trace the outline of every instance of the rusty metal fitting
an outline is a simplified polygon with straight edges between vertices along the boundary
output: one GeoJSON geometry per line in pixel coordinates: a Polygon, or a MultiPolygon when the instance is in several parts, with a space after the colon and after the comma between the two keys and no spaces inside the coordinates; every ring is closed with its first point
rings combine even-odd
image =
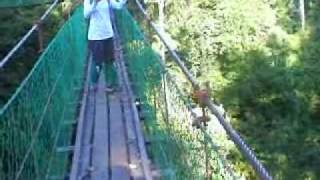
{"type": "Polygon", "coordinates": [[[207,116],[202,116],[198,117],[194,119],[193,118],[192,125],[193,126],[197,128],[201,128],[202,126],[202,124],[206,126],[207,126],[207,124],[210,120],[211,119],[207,116]]]}
{"type": "Polygon", "coordinates": [[[205,107],[206,105],[207,100],[209,99],[209,95],[208,90],[195,90],[192,94],[192,98],[194,102],[200,105],[200,107],[205,107]]]}

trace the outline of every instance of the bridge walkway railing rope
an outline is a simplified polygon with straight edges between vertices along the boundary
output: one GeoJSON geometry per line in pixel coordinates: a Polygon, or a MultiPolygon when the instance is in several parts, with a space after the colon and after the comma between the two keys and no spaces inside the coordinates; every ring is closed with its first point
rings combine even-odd
{"type": "MultiPolygon", "coordinates": [[[[207,107],[220,123],[233,142],[236,144],[239,150],[247,160],[256,172],[260,179],[272,179],[272,177],[265,168],[260,162],[257,158],[254,153],[244,141],[241,137],[231,126],[226,119],[229,118],[225,114],[220,112],[217,107],[213,102],[208,95],[202,97],[199,98],[203,98],[200,100],[202,105],[207,107]]],[[[195,92],[201,92],[199,84],[193,76],[186,67],[181,59],[173,49],[169,45],[165,40],[162,35],[158,30],[155,25],[151,20],[142,5],[139,0],[136,0],[136,3],[146,19],[148,20],[150,25],[155,32],[171,54],[173,59],[191,84],[195,92]]],[[[135,33],[131,32],[126,32],[121,35],[124,36],[130,34],[131,36],[135,33]]],[[[135,44],[140,45],[136,41],[135,44]]],[[[143,55],[146,56],[146,54],[143,55]]],[[[130,29],[132,28],[127,28],[130,29]]],[[[146,76],[149,77],[151,76],[146,76]]]]}
{"type": "MultiPolygon", "coordinates": [[[[39,59],[30,73],[7,104],[0,111],[0,179],[41,179],[58,178],[64,175],[68,162],[68,152],[63,151],[64,147],[70,145],[70,139],[77,108],[77,104],[82,84],[86,53],[86,26],[82,14],[82,9],[78,8],[72,17],[62,28],[39,59]]],[[[212,134],[203,125],[198,129],[192,127],[192,123],[196,117],[191,105],[192,101],[186,92],[176,85],[176,78],[170,74],[143,35],[138,24],[126,9],[116,13],[117,24],[124,49],[127,68],[137,99],[137,103],[140,109],[140,118],[144,120],[144,132],[147,138],[148,150],[154,163],[161,176],[171,179],[232,179],[234,176],[227,163],[215,145],[212,134]]],[[[222,125],[232,140],[256,171],[260,179],[273,179],[268,173],[250,149],[217,109],[208,96],[207,96],[202,102],[215,116],[222,125]]],[[[195,90],[199,90],[199,84],[185,66],[177,54],[171,49],[151,22],[151,25],[172,54],[172,56],[195,90]]],[[[137,2],[141,10],[145,14],[143,7],[137,2]]]]}
{"type": "Polygon", "coordinates": [[[78,8],[70,20],[65,23],[38,60],[28,75],[18,88],[6,105],[0,109],[0,179],[6,180],[19,179],[41,179],[64,178],[65,172],[68,167],[69,152],[67,148],[70,144],[80,91],[82,87],[82,79],[85,62],[86,36],[86,24],[83,18],[82,9],[78,8]]]}
{"type": "Polygon", "coordinates": [[[234,179],[234,174],[212,140],[212,135],[202,129],[193,128],[192,123],[195,117],[190,106],[191,101],[186,92],[181,90],[176,84],[176,80],[168,71],[157,54],[146,40],[138,24],[127,10],[116,12],[117,22],[117,27],[119,31],[124,51],[124,58],[126,62],[128,73],[137,99],[138,109],[140,109],[140,116],[143,120],[145,132],[148,153],[152,161],[160,176],[165,179],[234,179]]]}

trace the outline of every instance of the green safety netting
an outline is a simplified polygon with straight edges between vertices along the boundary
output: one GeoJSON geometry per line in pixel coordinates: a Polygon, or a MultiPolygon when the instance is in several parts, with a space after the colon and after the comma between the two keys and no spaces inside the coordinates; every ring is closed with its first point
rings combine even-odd
{"type": "Polygon", "coordinates": [[[16,7],[25,6],[41,4],[52,2],[55,0],[1,0],[0,3],[0,7],[16,7]]]}
{"type": "MultiPolygon", "coordinates": [[[[28,76],[10,100],[0,111],[0,179],[62,179],[68,167],[68,148],[75,118],[78,100],[82,82],[86,53],[86,24],[82,16],[82,9],[78,8],[72,17],[62,28],[38,61],[28,76]]],[[[233,177],[223,158],[214,144],[211,134],[202,128],[198,129],[191,126],[193,117],[190,112],[190,99],[178,87],[175,80],[160,63],[159,57],[146,41],[137,23],[126,9],[116,12],[117,25],[125,52],[125,58],[134,90],[141,104],[141,113],[145,121],[144,128],[145,134],[148,141],[148,152],[153,162],[160,171],[164,179],[229,179],[233,177]]]]}
{"type": "Polygon", "coordinates": [[[69,152],[67,150],[71,140],[71,135],[76,114],[78,100],[82,84],[86,54],[86,24],[83,18],[82,12],[82,8],[77,8],[70,19],[66,22],[41,56],[29,74],[6,105],[0,111],[0,179],[4,180],[21,179],[25,180],[46,179],[63,179],[65,175],[68,165],[69,152]]]}
{"type": "Polygon", "coordinates": [[[187,97],[187,93],[178,88],[176,81],[163,66],[158,55],[147,42],[137,23],[127,10],[116,11],[116,17],[117,27],[119,31],[125,54],[124,58],[126,62],[129,76],[132,82],[134,91],[140,101],[142,117],[144,118],[144,130],[148,144],[147,148],[150,156],[157,169],[160,169],[162,179],[233,179],[233,174],[226,164],[225,160],[220,154],[213,141],[210,133],[201,128],[192,128],[191,123],[194,117],[191,114],[190,104],[191,100],[187,97]]]}

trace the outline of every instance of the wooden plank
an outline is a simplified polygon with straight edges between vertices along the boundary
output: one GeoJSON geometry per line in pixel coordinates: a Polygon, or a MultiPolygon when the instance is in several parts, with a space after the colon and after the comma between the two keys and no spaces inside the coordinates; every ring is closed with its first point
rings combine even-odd
{"type": "Polygon", "coordinates": [[[98,88],[96,95],[96,101],[95,108],[96,106],[95,117],[95,123],[94,129],[92,159],[92,170],[91,179],[94,180],[104,180],[104,179],[108,180],[109,178],[109,174],[108,165],[109,159],[108,154],[109,156],[108,147],[108,123],[107,104],[107,100],[106,95],[104,91],[105,85],[105,81],[102,75],[99,81],[98,88]]]}
{"type": "Polygon", "coordinates": [[[143,170],[140,158],[140,153],[137,139],[136,134],[134,130],[134,122],[132,112],[130,106],[130,101],[126,96],[125,92],[123,93],[122,94],[121,99],[123,107],[123,118],[125,118],[126,124],[126,129],[128,138],[127,139],[127,143],[129,155],[129,167],[131,174],[132,179],[136,180],[145,179],[144,176],[143,170]]]}
{"type": "Polygon", "coordinates": [[[110,112],[109,116],[110,118],[110,138],[111,162],[110,166],[111,172],[111,179],[114,180],[125,180],[130,179],[130,172],[128,166],[128,161],[126,141],[126,135],[125,128],[122,117],[122,113],[120,103],[120,98],[118,93],[114,93],[114,94],[108,96],[110,112]]]}
{"type": "MultiPolygon", "coordinates": [[[[76,147],[76,152],[79,148],[80,153],[80,157],[78,172],[76,180],[77,179],[82,179],[90,176],[90,171],[88,171],[90,167],[90,159],[92,147],[92,144],[91,139],[93,127],[94,111],[94,107],[95,99],[94,94],[95,93],[91,92],[88,95],[88,103],[86,108],[85,117],[82,128],[82,134],[77,134],[81,140],[81,145],[78,147],[76,147]]],[[[73,164],[75,163],[77,162],[73,162],[73,164]]]]}
{"type": "MultiPolygon", "coordinates": [[[[81,107],[79,115],[77,121],[77,132],[76,136],[75,149],[72,160],[72,165],[70,175],[70,180],[75,180],[79,179],[79,176],[81,176],[81,172],[83,168],[85,163],[83,159],[83,155],[84,151],[82,147],[85,146],[86,143],[83,138],[87,136],[88,136],[88,131],[90,134],[90,130],[84,130],[83,126],[84,127],[86,127],[90,129],[90,122],[89,125],[87,120],[88,110],[88,103],[90,106],[91,100],[89,90],[89,72],[87,67],[86,69],[86,74],[84,86],[84,91],[82,95],[81,107]]],[[[89,68],[91,64],[89,60],[88,66],[89,68]]]]}
{"type": "MultiPolygon", "coordinates": [[[[118,76],[120,80],[122,88],[128,98],[125,100],[129,102],[129,103],[131,111],[132,112],[131,116],[133,119],[133,130],[136,134],[137,143],[142,167],[144,175],[144,179],[148,180],[152,180],[153,178],[151,172],[150,161],[148,155],[146,151],[145,143],[143,135],[142,127],[140,121],[137,109],[136,108],[135,103],[133,99],[134,95],[131,88],[130,83],[128,76],[128,75],[124,61],[123,53],[121,49],[120,40],[117,28],[114,26],[115,32],[115,47],[121,50],[119,50],[116,57],[117,61],[118,72],[118,76]]],[[[114,18],[112,18],[112,22],[115,26],[114,18]]]]}
{"type": "Polygon", "coordinates": [[[142,125],[140,122],[140,120],[136,106],[133,98],[134,96],[132,89],[131,89],[127,72],[124,62],[122,53],[120,53],[119,56],[118,66],[121,73],[121,80],[123,88],[125,92],[126,97],[126,102],[130,103],[129,104],[129,108],[131,111],[131,115],[133,122],[132,121],[133,126],[133,130],[136,134],[137,143],[138,147],[140,160],[144,175],[144,179],[148,180],[152,180],[153,179],[150,165],[151,163],[146,150],[145,142],[143,134],[142,125]]]}
{"type": "Polygon", "coordinates": [[[119,82],[121,82],[121,85],[123,90],[127,96],[131,97],[131,99],[127,99],[130,101],[130,105],[129,109],[133,110],[132,111],[131,117],[133,117],[133,125],[134,129],[133,130],[136,134],[137,144],[138,146],[141,163],[144,175],[144,179],[148,180],[152,180],[153,178],[152,177],[150,165],[150,161],[147,154],[144,139],[141,125],[139,119],[138,113],[134,102],[132,98],[134,97],[133,94],[129,81],[123,58],[123,53],[121,47],[118,29],[117,28],[114,15],[111,10],[111,19],[114,30],[114,42],[115,48],[120,50],[116,52],[116,56],[118,71],[119,82]]]}

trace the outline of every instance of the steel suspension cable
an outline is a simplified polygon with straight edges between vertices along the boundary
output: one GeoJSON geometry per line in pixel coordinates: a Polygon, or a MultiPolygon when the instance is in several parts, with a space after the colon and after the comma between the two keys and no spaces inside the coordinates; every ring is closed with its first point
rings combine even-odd
{"type": "Polygon", "coordinates": [[[3,135],[0,138],[0,156],[1,162],[0,175],[0,179],[50,179],[64,176],[67,169],[69,150],[58,150],[68,148],[71,144],[73,124],[77,114],[78,100],[82,86],[82,79],[84,72],[84,58],[86,53],[85,48],[87,44],[85,36],[86,32],[86,25],[83,15],[83,7],[78,7],[68,21],[63,25],[49,44],[15,92],[4,106],[0,110],[0,128],[3,135]]]}
{"type": "MultiPolygon", "coordinates": [[[[272,180],[272,177],[266,169],[257,158],[253,151],[249,147],[241,137],[232,127],[226,120],[216,107],[217,107],[209,97],[205,100],[205,104],[212,113],[216,116],[218,120],[225,130],[231,139],[237,146],[242,154],[248,161],[255,171],[260,178],[264,180],[272,180]]],[[[173,56],[174,60],[192,85],[195,90],[200,88],[199,84],[191,73],[185,65],[179,56],[167,42],[159,30],[157,29],[155,24],[154,24],[139,0],[135,0],[136,3],[139,9],[147,20],[162,42],[167,48],[171,54],[173,56]]]]}
{"type": "Polygon", "coordinates": [[[47,18],[57,5],[58,4],[60,0],[55,0],[45,12],[41,17],[39,20],[39,23],[34,24],[31,28],[21,39],[10,51],[0,62],[0,69],[2,69],[6,64],[13,56],[24,44],[36,30],[38,30],[39,27],[41,22],[42,22],[47,18]]]}

